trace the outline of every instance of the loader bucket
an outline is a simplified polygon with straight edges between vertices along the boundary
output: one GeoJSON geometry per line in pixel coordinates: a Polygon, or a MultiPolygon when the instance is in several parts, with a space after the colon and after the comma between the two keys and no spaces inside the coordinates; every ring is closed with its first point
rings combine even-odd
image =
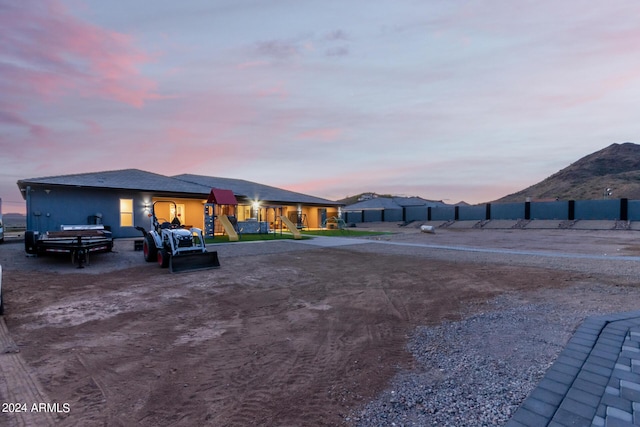
{"type": "Polygon", "coordinates": [[[220,265],[217,254],[217,250],[212,252],[178,255],[170,257],[169,269],[172,273],[176,273],[201,270],[219,268],[220,265]]]}

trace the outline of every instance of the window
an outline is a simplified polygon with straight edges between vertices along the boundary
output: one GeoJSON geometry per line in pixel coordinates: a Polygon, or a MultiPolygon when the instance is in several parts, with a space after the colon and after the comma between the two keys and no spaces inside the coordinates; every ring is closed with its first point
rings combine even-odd
{"type": "Polygon", "coordinates": [[[133,199],[120,199],[120,227],[133,227],[133,199]]]}

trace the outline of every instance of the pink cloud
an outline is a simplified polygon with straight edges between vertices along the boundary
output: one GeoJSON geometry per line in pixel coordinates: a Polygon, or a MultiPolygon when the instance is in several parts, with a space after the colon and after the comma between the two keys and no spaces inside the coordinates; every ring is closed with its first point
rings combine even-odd
{"type": "Polygon", "coordinates": [[[171,127],[166,131],[167,138],[170,142],[177,143],[181,143],[185,144],[189,142],[194,139],[196,139],[200,136],[197,133],[189,129],[173,127],[171,127]]]}
{"type": "Polygon", "coordinates": [[[327,142],[336,141],[342,134],[342,129],[332,128],[326,128],[322,129],[314,129],[303,132],[298,134],[298,138],[303,139],[313,140],[327,142]]]}
{"type": "Polygon", "coordinates": [[[282,82],[281,82],[274,85],[264,89],[260,89],[258,92],[258,96],[261,98],[271,97],[286,98],[289,94],[287,90],[282,82]]]}
{"type": "Polygon", "coordinates": [[[375,169],[375,182],[389,182],[390,186],[396,187],[400,184],[411,183],[420,180],[418,173],[425,170],[426,165],[412,165],[404,164],[399,166],[368,165],[363,169],[355,167],[348,170],[335,173],[327,173],[327,175],[319,178],[302,179],[293,184],[282,184],[281,186],[290,190],[313,194],[330,189],[344,188],[348,186],[355,189],[363,189],[360,191],[378,191],[375,189],[371,188],[372,177],[371,170],[375,169]]]}
{"type": "Polygon", "coordinates": [[[100,124],[93,120],[84,120],[83,122],[87,128],[87,129],[91,134],[96,135],[101,135],[103,132],[103,128],[100,124]]]}
{"type": "Polygon", "coordinates": [[[26,100],[34,95],[38,98],[48,100],[56,96],[60,96],[65,91],[71,89],[71,85],[63,74],[54,74],[49,72],[17,66],[5,63],[0,65],[0,74],[3,78],[4,82],[0,82],[0,87],[7,90],[4,93],[5,97],[0,102],[0,106],[6,109],[9,104],[12,108],[22,108],[27,104],[26,100]]]}
{"type": "Polygon", "coordinates": [[[356,187],[362,185],[362,175],[360,171],[356,172],[344,172],[339,174],[313,179],[302,180],[292,184],[287,182],[279,185],[281,188],[285,188],[289,190],[303,193],[316,195],[328,190],[335,188],[345,188],[345,182],[350,182],[352,187],[356,187]]]}
{"type": "Polygon", "coordinates": [[[5,95],[30,93],[34,97],[47,98],[78,93],[84,96],[96,96],[117,101],[137,107],[143,106],[145,101],[158,98],[155,82],[141,74],[140,67],[152,60],[150,56],[136,48],[131,36],[107,30],[85,22],[71,15],[59,0],[35,0],[4,5],[0,20],[0,48],[7,56],[2,70],[3,74],[8,73],[12,80],[4,85],[5,95]]]}
{"type": "Polygon", "coordinates": [[[241,70],[256,68],[262,67],[267,65],[269,64],[265,61],[248,61],[236,65],[236,69],[241,70]]]}
{"type": "Polygon", "coordinates": [[[46,138],[50,135],[50,131],[46,127],[39,125],[34,124],[29,122],[18,115],[10,112],[6,112],[0,111],[0,124],[11,125],[27,129],[30,135],[35,138],[42,139],[46,138]]]}
{"type": "Polygon", "coordinates": [[[566,108],[571,108],[593,103],[603,99],[612,93],[620,91],[632,84],[640,80],[640,69],[636,69],[632,68],[623,72],[608,74],[606,78],[593,78],[589,81],[588,90],[580,91],[574,91],[557,95],[547,96],[544,100],[549,104],[566,108]]]}

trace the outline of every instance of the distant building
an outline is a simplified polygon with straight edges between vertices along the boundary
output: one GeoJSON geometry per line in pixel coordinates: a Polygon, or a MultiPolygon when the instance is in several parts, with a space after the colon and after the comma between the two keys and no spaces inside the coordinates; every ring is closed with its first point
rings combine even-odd
{"type": "Polygon", "coordinates": [[[394,209],[398,209],[400,210],[405,207],[436,207],[449,206],[441,201],[437,201],[429,200],[418,197],[384,197],[378,196],[378,197],[367,199],[345,207],[342,210],[346,212],[351,211],[373,210],[394,209]]]}

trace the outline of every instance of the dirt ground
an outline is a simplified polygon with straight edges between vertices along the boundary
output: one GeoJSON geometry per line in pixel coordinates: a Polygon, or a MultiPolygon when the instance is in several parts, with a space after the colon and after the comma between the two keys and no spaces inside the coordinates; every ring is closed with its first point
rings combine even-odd
{"type": "Polygon", "coordinates": [[[512,264],[499,253],[480,259],[442,254],[443,249],[425,248],[402,253],[381,242],[481,247],[634,256],[640,254],[636,231],[500,230],[447,230],[431,235],[393,225],[395,234],[369,239],[371,243],[326,247],[291,241],[228,244],[217,246],[221,269],[175,274],[143,261],[142,253],[134,251],[132,240],[117,241],[114,253],[94,255],[85,269],[75,269],[67,259],[26,257],[21,243],[0,245],[7,334],[0,360],[5,375],[0,380],[0,402],[26,403],[30,413],[0,412],[0,425],[125,425],[300,426],[344,426],[347,415],[383,390],[396,372],[412,367],[412,359],[404,345],[416,326],[437,324],[483,308],[481,304],[506,291],[524,293],[543,288],[568,288],[579,283],[631,284],[627,278],[554,268],[543,261],[531,266],[512,264]],[[34,413],[28,396],[35,396],[47,403],[60,403],[56,411],[34,413]],[[20,373],[9,366],[23,363],[20,373]]]}

